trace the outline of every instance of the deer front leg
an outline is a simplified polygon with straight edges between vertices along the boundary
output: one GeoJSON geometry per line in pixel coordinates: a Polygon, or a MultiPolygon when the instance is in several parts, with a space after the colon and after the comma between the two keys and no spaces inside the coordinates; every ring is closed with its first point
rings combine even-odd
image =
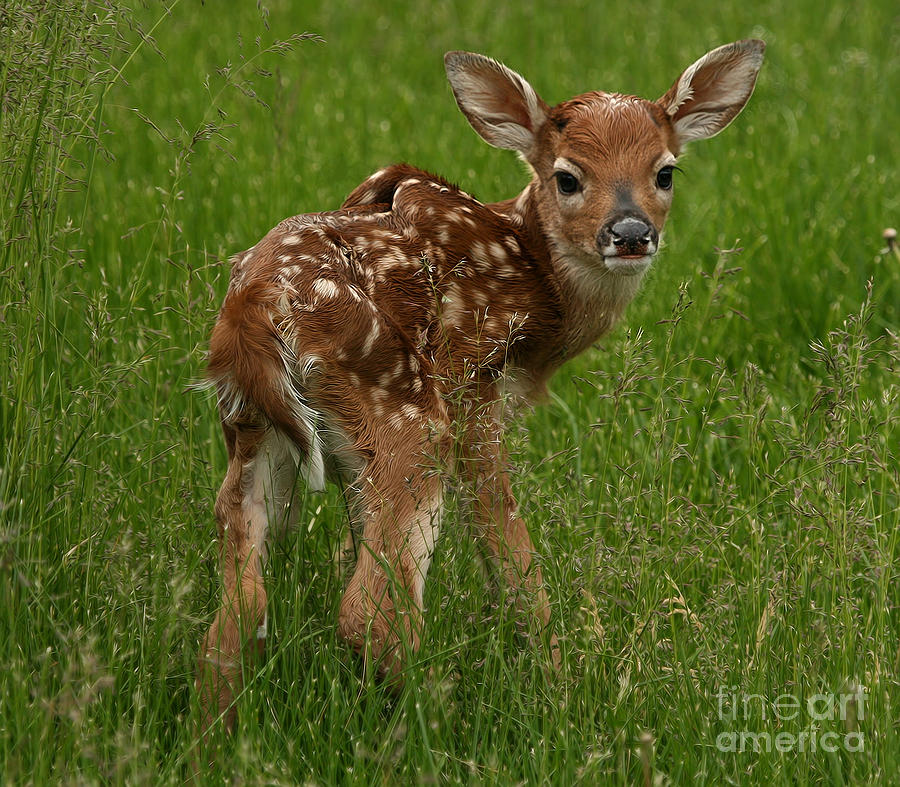
{"type": "Polygon", "coordinates": [[[262,652],[266,634],[266,596],[262,571],[269,514],[282,501],[284,490],[279,490],[278,478],[284,478],[284,463],[289,461],[285,439],[271,431],[256,428],[236,430],[226,426],[225,433],[229,451],[228,470],[216,501],[215,510],[219,528],[220,559],[223,576],[223,588],[220,606],[213,622],[201,645],[196,680],[201,705],[203,730],[207,730],[217,717],[222,716],[228,729],[233,727],[235,714],[234,699],[243,687],[243,673],[262,652]]]}
{"type": "Polygon", "coordinates": [[[475,484],[474,514],[475,522],[474,534],[482,551],[514,593],[517,607],[531,618],[531,628],[543,637],[547,636],[553,666],[559,669],[561,661],[557,637],[550,629],[550,602],[544,586],[540,567],[534,559],[535,552],[530,535],[524,522],[518,515],[518,507],[512,491],[506,469],[506,456],[502,444],[502,429],[496,423],[480,429],[476,442],[471,448],[465,470],[475,484]]]}

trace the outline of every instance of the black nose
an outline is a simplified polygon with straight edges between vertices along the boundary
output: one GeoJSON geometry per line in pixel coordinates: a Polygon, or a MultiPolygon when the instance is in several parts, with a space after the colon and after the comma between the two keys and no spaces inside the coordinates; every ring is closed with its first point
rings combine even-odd
{"type": "Polygon", "coordinates": [[[650,227],[643,221],[636,218],[630,217],[621,220],[612,225],[610,231],[613,243],[616,247],[629,246],[636,244],[648,244],[650,241],[650,227]]]}
{"type": "Polygon", "coordinates": [[[653,227],[642,219],[633,216],[629,216],[609,223],[602,228],[598,237],[598,245],[602,251],[606,252],[610,251],[610,246],[614,247],[615,253],[621,256],[638,255],[644,255],[650,252],[650,244],[656,242],[658,235],[653,227]]]}

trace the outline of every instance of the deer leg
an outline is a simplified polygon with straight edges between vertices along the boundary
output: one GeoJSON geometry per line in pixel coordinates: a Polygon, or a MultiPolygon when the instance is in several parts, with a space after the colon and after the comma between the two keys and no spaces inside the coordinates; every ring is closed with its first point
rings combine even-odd
{"type": "Polygon", "coordinates": [[[244,671],[262,652],[266,635],[266,595],[262,573],[265,556],[265,540],[270,520],[279,514],[289,496],[295,466],[286,438],[270,429],[224,426],[229,453],[228,469],[216,501],[215,510],[218,526],[223,588],[219,610],[201,645],[198,663],[197,682],[205,730],[219,716],[223,716],[228,730],[233,726],[235,712],[233,701],[243,686],[244,671]]]}
{"type": "Polygon", "coordinates": [[[406,655],[417,650],[421,639],[424,584],[438,530],[442,501],[441,479],[416,468],[411,469],[405,478],[394,456],[391,460],[392,471],[380,473],[370,466],[363,475],[359,492],[362,502],[364,525],[356,566],[341,602],[339,618],[339,634],[385,677],[397,677],[402,670],[406,655]]]}
{"type": "Polygon", "coordinates": [[[553,667],[560,668],[560,655],[557,637],[550,629],[550,602],[543,583],[541,568],[534,559],[535,552],[530,535],[524,522],[518,515],[518,509],[505,468],[505,458],[498,426],[481,435],[467,468],[475,483],[474,517],[475,521],[474,533],[482,551],[514,594],[517,606],[522,612],[530,615],[532,629],[543,636],[549,634],[548,642],[553,667]]]}

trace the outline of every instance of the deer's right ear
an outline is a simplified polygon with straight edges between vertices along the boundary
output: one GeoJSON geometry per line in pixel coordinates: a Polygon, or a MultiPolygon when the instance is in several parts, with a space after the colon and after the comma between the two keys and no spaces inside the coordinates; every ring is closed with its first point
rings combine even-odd
{"type": "Polygon", "coordinates": [[[491,58],[468,52],[453,51],[446,54],[444,60],[448,78],[460,109],[480,136],[493,146],[517,151],[528,159],[535,148],[537,132],[546,120],[549,109],[526,80],[516,73],[491,58]]]}

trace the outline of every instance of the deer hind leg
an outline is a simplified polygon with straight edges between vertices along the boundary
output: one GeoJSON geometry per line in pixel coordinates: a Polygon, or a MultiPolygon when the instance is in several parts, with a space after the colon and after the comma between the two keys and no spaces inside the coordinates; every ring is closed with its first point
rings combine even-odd
{"type": "Polygon", "coordinates": [[[270,524],[281,516],[296,477],[296,467],[292,446],[282,434],[269,427],[232,427],[225,425],[224,429],[229,452],[228,470],[216,501],[215,510],[219,531],[219,542],[223,587],[219,610],[201,645],[197,674],[197,685],[203,713],[204,729],[221,714],[229,730],[233,725],[235,711],[232,703],[243,686],[244,671],[262,651],[266,635],[266,595],[262,572],[266,551],[266,534],[270,524]]]}
{"type": "Polygon", "coordinates": [[[402,671],[406,655],[418,649],[422,633],[424,585],[438,531],[442,505],[442,481],[437,475],[416,464],[428,462],[424,454],[408,462],[399,461],[395,451],[389,466],[376,460],[370,463],[362,475],[357,488],[363,514],[363,533],[355,569],[341,602],[339,618],[339,634],[385,677],[395,677],[402,671]]]}

